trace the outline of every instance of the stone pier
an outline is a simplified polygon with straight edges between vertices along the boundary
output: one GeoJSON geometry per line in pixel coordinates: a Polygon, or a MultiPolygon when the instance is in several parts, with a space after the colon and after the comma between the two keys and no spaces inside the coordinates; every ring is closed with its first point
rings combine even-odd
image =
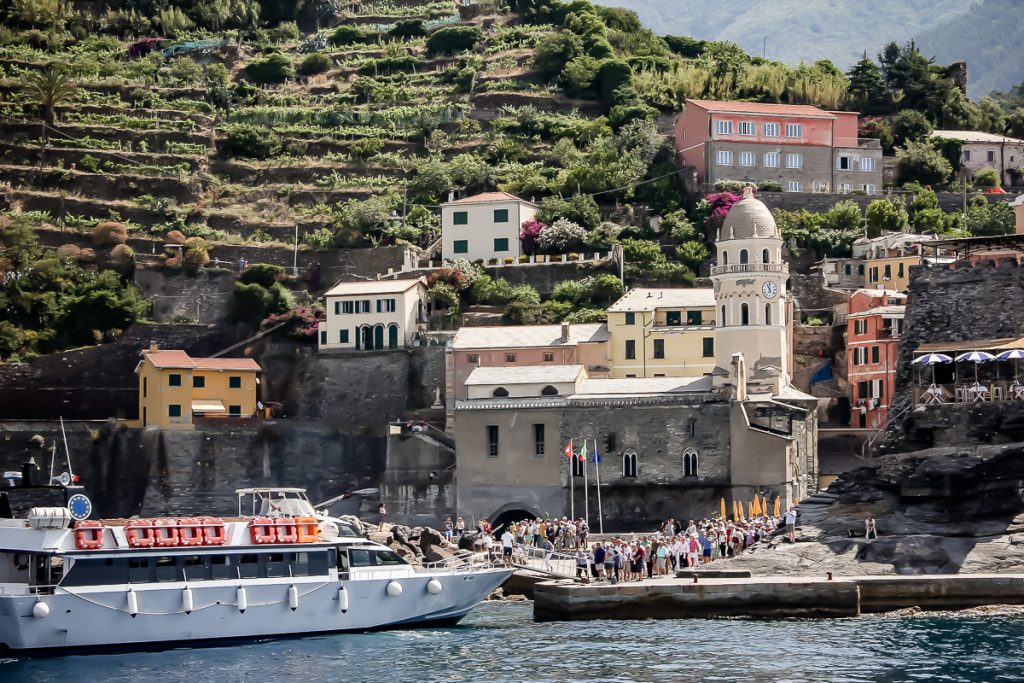
{"type": "Polygon", "coordinates": [[[568,581],[544,582],[536,586],[534,598],[534,617],[536,621],[562,621],[608,619],[669,619],[726,617],[791,618],[854,617],[864,613],[877,613],[912,607],[928,610],[964,609],[988,605],[1024,604],[1024,575],[958,575],[894,576],[821,577],[754,577],[712,578],[708,577],[655,579],[637,583],[605,584],[578,584],[568,581]]]}

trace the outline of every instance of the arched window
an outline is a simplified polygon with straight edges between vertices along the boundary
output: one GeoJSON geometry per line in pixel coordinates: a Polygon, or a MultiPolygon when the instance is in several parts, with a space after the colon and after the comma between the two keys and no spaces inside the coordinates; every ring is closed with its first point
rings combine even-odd
{"type": "Polygon", "coordinates": [[[573,454],[570,459],[571,463],[572,477],[583,477],[584,475],[585,460],[581,461],[577,454],[573,454]]]}
{"type": "Polygon", "coordinates": [[[622,456],[622,477],[637,478],[637,455],[634,449],[628,449],[622,456]]]}
{"type": "Polygon", "coordinates": [[[749,325],[749,307],[747,303],[741,303],[741,325],[749,325]]]}
{"type": "Polygon", "coordinates": [[[771,304],[765,304],[765,325],[772,325],[772,311],[771,304]]]}
{"type": "Polygon", "coordinates": [[[683,454],[683,463],[684,477],[697,477],[698,475],[699,456],[697,451],[692,448],[686,448],[683,454]]]}
{"type": "Polygon", "coordinates": [[[384,343],[385,329],[382,324],[379,324],[374,327],[373,334],[374,338],[372,348],[377,349],[382,349],[385,347],[384,343]]]}
{"type": "Polygon", "coordinates": [[[746,249],[741,249],[739,256],[739,264],[747,264],[749,259],[748,257],[748,253],[746,249]]]}
{"type": "Polygon", "coordinates": [[[766,264],[771,262],[770,261],[770,254],[768,249],[764,249],[762,253],[762,262],[766,264]]]}
{"type": "Polygon", "coordinates": [[[503,387],[498,387],[493,390],[492,395],[494,397],[508,397],[509,393],[507,389],[503,387]]]}
{"type": "Polygon", "coordinates": [[[548,385],[543,387],[540,394],[544,396],[554,396],[559,394],[558,389],[552,385],[548,385]]]}
{"type": "Polygon", "coordinates": [[[726,324],[726,306],[722,304],[721,309],[721,315],[720,326],[725,326],[726,324]]]}
{"type": "Polygon", "coordinates": [[[728,254],[728,252],[723,250],[722,253],[722,265],[728,265],[729,261],[728,254]]]}
{"type": "Polygon", "coordinates": [[[359,337],[359,343],[358,348],[365,350],[369,350],[373,348],[372,330],[373,329],[365,325],[360,328],[359,337]]]}

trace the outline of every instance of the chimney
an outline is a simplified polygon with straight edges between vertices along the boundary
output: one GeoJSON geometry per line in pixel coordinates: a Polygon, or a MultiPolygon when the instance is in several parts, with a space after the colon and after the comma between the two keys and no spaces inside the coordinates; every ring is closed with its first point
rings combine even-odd
{"type": "Polygon", "coordinates": [[[152,353],[156,353],[158,350],[158,346],[155,342],[151,342],[149,348],[149,352],[152,353]]]}
{"type": "Polygon", "coordinates": [[[570,333],[570,323],[561,323],[561,332],[560,341],[564,343],[568,342],[570,333]]]}
{"type": "Polygon", "coordinates": [[[731,361],[735,378],[735,401],[747,401],[747,380],[744,355],[740,352],[732,354],[731,361]]]}
{"type": "Polygon", "coordinates": [[[451,190],[448,194],[448,202],[453,202],[454,200],[455,193],[451,190]]]}

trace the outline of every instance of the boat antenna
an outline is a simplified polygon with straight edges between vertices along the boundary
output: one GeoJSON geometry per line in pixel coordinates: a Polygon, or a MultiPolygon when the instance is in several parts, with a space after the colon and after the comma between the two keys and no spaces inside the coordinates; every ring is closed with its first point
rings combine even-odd
{"type": "Polygon", "coordinates": [[[60,423],[64,446],[68,467],[68,473],[73,483],[74,480],[74,476],[66,434],[62,415],[60,418],[60,423]]]}
{"type": "Polygon", "coordinates": [[[53,484],[54,474],[55,461],[56,449],[56,441],[54,440],[51,444],[51,459],[49,471],[49,477],[48,482],[51,486],[53,484]]]}

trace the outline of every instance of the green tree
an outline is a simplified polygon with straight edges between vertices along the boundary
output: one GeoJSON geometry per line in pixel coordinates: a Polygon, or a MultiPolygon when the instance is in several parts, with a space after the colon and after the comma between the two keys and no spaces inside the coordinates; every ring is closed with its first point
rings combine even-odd
{"type": "Polygon", "coordinates": [[[927,141],[907,142],[904,146],[896,151],[897,160],[896,169],[897,180],[900,185],[910,182],[914,182],[924,185],[941,185],[949,181],[953,173],[953,168],[949,161],[937,151],[935,147],[927,141]]]}
{"type": "MultiPolygon", "coordinates": [[[[24,91],[32,101],[41,106],[43,110],[43,119],[47,127],[53,126],[56,106],[72,101],[78,93],[78,87],[71,79],[65,66],[51,63],[40,69],[31,72],[25,77],[24,91]]],[[[48,129],[44,127],[43,134],[44,141],[48,136],[48,129]]]]}
{"type": "Polygon", "coordinates": [[[869,237],[876,237],[885,232],[905,232],[909,224],[909,216],[903,202],[897,199],[880,199],[871,202],[868,206],[865,213],[869,237]]]}
{"type": "Polygon", "coordinates": [[[992,188],[997,187],[1001,184],[1000,179],[999,171],[992,167],[984,167],[975,172],[973,180],[976,187],[992,188]]]}
{"type": "Polygon", "coordinates": [[[257,84],[279,84],[294,76],[295,70],[289,58],[281,53],[273,53],[266,57],[251,62],[242,70],[247,79],[257,84]]]}
{"type": "Polygon", "coordinates": [[[892,120],[892,129],[896,144],[902,144],[908,141],[916,141],[926,137],[932,132],[933,128],[930,122],[920,111],[905,109],[897,114],[892,120]]]}
{"type": "Polygon", "coordinates": [[[850,199],[836,203],[823,215],[823,227],[831,230],[852,231],[858,230],[862,227],[863,215],[859,205],[850,199]]]}
{"type": "Polygon", "coordinates": [[[999,201],[990,203],[982,196],[980,201],[972,201],[967,211],[965,228],[974,236],[988,236],[1012,234],[1015,229],[1015,219],[1013,209],[1005,202],[999,201]]]}
{"type": "Polygon", "coordinates": [[[886,88],[880,67],[864,53],[861,59],[851,67],[846,76],[849,81],[848,92],[862,113],[879,113],[886,110],[886,88]]]}
{"type": "Polygon", "coordinates": [[[474,26],[453,26],[439,29],[429,36],[426,43],[428,53],[432,55],[441,54],[454,54],[472,49],[480,39],[482,34],[480,29],[474,26]]]}
{"type": "Polygon", "coordinates": [[[535,69],[547,80],[552,80],[562,75],[568,63],[584,54],[583,41],[579,36],[567,31],[559,31],[539,39],[534,50],[533,61],[535,69]]]}

